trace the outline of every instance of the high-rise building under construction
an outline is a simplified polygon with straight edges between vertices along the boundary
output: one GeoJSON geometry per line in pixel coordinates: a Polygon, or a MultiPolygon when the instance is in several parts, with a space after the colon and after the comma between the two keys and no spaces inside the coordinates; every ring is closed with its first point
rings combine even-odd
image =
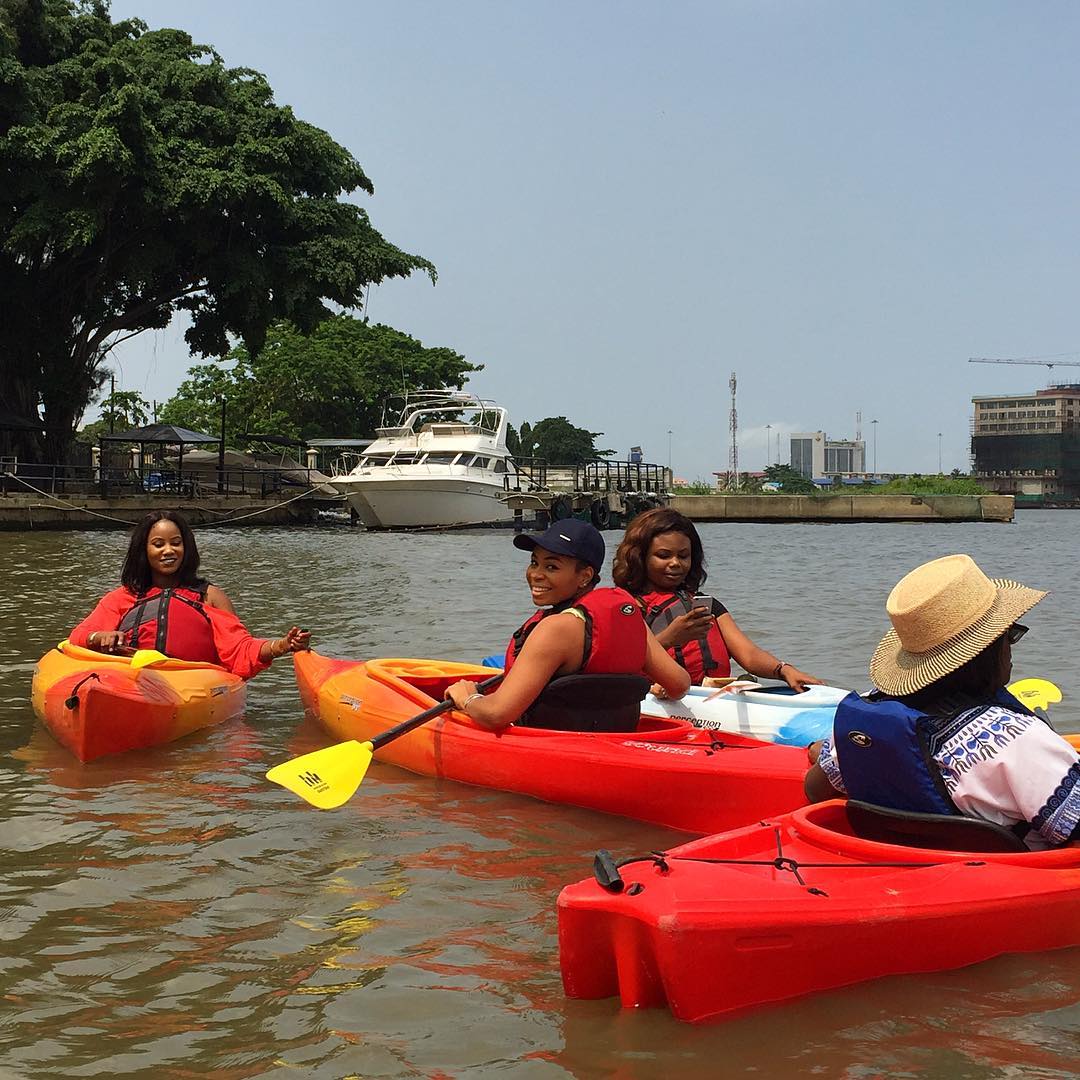
{"type": "Polygon", "coordinates": [[[1080,500],[1080,384],[1073,383],[1036,391],[1025,395],[973,396],[972,441],[973,475],[988,488],[999,493],[1016,495],[1019,504],[1070,503],[1080,500]]]}

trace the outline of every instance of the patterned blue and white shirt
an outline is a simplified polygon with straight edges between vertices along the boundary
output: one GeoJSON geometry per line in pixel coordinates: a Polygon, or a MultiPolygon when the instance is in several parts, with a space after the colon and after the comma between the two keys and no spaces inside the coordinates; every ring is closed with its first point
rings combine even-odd
{"type": "MultiPolygon", "coordinates": [[[[928,745],[953,802],[962,813],[1009,827],[1021,821],[1032,825],[1028,846],[1058,845],[1068,840],[1080,822],[1080,754],[1041,719],[994,705],[934,721],[928,745]]],[[[834,751],[831,737],[824,742],[818,762],[830,784],[839,791],[847,793],[834,751]]]]}

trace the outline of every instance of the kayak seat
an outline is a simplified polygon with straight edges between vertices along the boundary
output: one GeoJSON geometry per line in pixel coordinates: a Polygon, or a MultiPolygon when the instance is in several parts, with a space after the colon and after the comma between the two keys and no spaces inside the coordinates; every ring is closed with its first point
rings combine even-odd
{"type": "Polygon", "coordinates": [[[636,731],[640,722],[640,706],[650,688],[649,679],[639,675],[615,674],[576,674],[553,679],[545,688],[518,722],[520,726],[555,730],[611,733],[636,731]]]}
{"type": "Polygon", "coordinates": [[[848,821],[856,836],[873,841],[919,848],[982,853],[1028,851],[1027,847],[1012,829],[985,820],[959,815],[943,815],[896,810],[856,800],[847,800],[846,807],[848,821]]]}

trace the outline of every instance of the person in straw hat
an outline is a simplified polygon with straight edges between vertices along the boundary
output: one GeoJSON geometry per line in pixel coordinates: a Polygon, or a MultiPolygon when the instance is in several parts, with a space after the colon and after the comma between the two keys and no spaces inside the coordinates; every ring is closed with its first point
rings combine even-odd
{"type": "Polygon", "coordinates": [[[1015,829],[1034,848],[1080,839],[1080,757],[1070,744],[1006,690],[1012,667],[1011,650],[1028,629],[1016,621],[1048,594],[1010,580],[990,580],[968,555],[950,555],[924,564],[900,579],[885,603],[892,627],[876,648],[869,670],[877,691],[864,699],[852,693],[838,705],[831,738],[809,750],[812,764],[805,781],[809,801],[848,797],[904,811],[973,816],[1015,829]]]}

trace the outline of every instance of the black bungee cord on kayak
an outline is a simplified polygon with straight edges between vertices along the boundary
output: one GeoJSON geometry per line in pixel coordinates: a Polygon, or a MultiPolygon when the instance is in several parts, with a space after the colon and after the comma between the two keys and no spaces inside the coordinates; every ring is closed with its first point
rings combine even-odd
{"type": "Polygon", "coordinates": [[[94,680],[99,680],[99,675],[95,672],[91,672],[73,686],[71,695],[64,702],[66,708],[70,710],[76,709],[79,704],[78,691],[87,681],[94,680]]]}
{"type": "MultiPolygon", "coordinates": [[[[928,868],[945,864],[941,861],[918,862],[910,861],[837,862],[802,862],[784,855],[780,828],[774,828],[777,855],[772,859],[716,858],[685,856],[674,856],[662,851],[651,851],[646,855],[629,857],[618,861],[605,849],[598,850],[594,857],[593,874],[598,883],[609,892],[619,893],[625,890],[628,895],[637,895],[646,889],[643,883],[635,882],[627,886],[618,870],[625,866],[642,862],[651,863],[662,873],[670,873],[670,861],[680,861],[722,865],[764,866],[791,873],[797,882],[811,894],[825,897],[829,895],[825,890],[808,884],[800,872],[805,869],[835,868],[840,869],[885,868],[928,868]]],[[[983,866],[985,862],[974,860],[961,864],[968,866],[983,866]]]]}

